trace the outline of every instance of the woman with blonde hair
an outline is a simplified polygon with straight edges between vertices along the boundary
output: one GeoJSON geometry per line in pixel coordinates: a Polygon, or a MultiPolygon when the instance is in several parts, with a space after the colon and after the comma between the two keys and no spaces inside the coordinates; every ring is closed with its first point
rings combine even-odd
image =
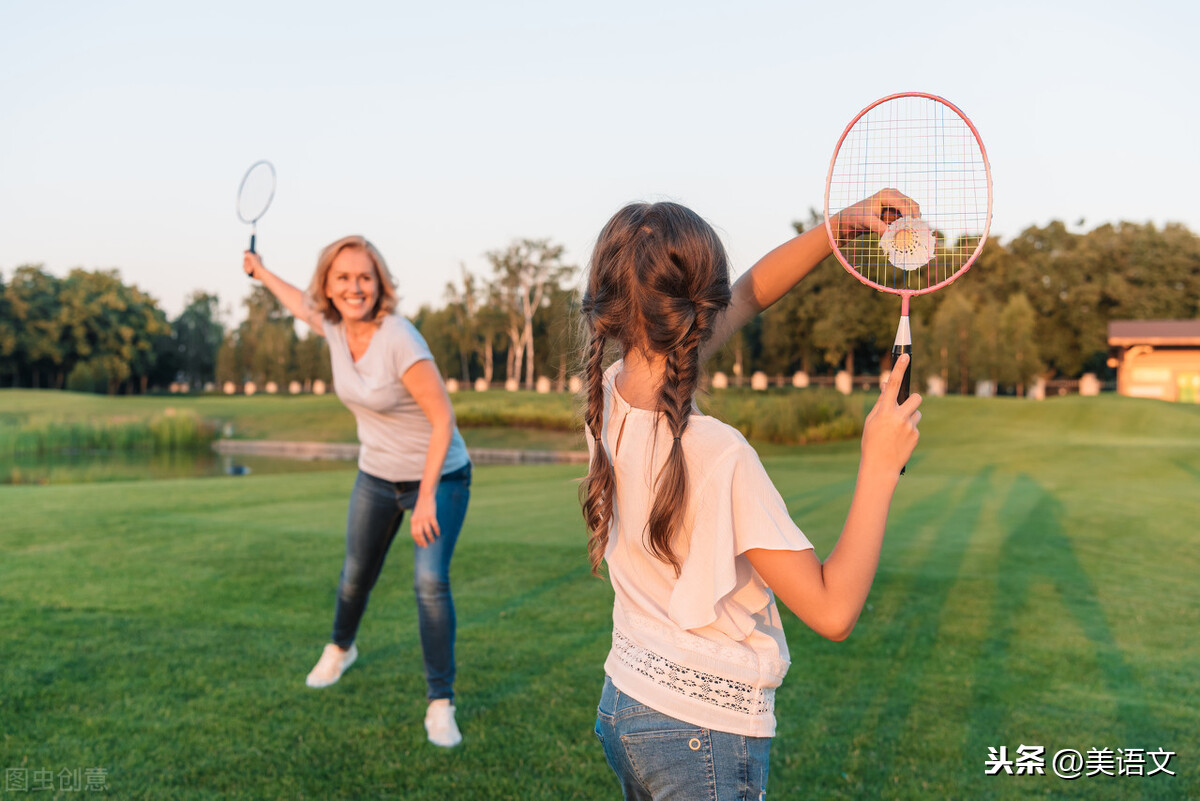
{"type": "MultiPolygon", "coordinates": [[[[751,446],[737,430],[698,411],[693,403],[703,362],[734,330],[778,299],[831,251],[823,229],[812,230],[771,251],[731,288],[725,251],[712,227],[692,211],[675,203],[634,204],[619,210],[608,222],[595,245],[581,308],[587,338],[585,425],[592,461],[581,495],[593,572],[604,562],[614,591],[613,632],[595,730],[627,799],[751,799],[765,795],[771,737],[775,734],[774,694],[790,664],[776,596],[817,633],[834,640],[845,639],[856,622],[875,574],[891,498],[918,437],[920,395],[897,405],[898,386],[909,359],[904,356],[864,425],[858,480],[845,526],[834,552],[822,563],[792,519],[751,446]],[[621,358],[605,368],[610,343],[621,358]]],[[[886,206],[919,216],[915,202],[887,189],[830,219],[835,233],[847,237],[887,228],[880,216],[886,206]]]]}
{"type": "Polygon", "coordinates": [[[449,566],[465,516],[470,493],[471,463],[446,390],[426,343],[411,322],[394,313],[397,301],[394,283],[379,250],[361,236],[347,236],[323,249],[307,291],[302,291],[265,268],[257,253],[244,253],[244,271],[264,284],[292,314],[328,340],[335,393],[355,416],[360,443],[359,470],[349,502],[344,563],[339,581],[331,641],[306,679],[308,687],[321,688],[335,683],[357,658],[356,633],[372,589],[407,509],[411,511],[410,531],[414,544],[414,582],[429,701],[424,722],[430,742],[448,748],[462,740],[455,718],[454,694],[456,621],[449,580],[449,566]]]}

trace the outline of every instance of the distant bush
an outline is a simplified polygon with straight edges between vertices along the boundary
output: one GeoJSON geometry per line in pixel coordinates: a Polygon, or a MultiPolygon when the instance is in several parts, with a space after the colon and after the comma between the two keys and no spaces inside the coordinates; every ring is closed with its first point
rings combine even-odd
{"type": "Polygon", "coordinates": [[[81,362],[72,369],[66,380],[66,387],[68,391],[96,393],[101,394],[107,392],[109,387],[109,373],[101,366],[95,365],[91,362],[81,362]]]}
{"type": "Polygon", "coordinates": [[[735,427],[749,439],[782,444],[805,444],[856,438],[861,435],[865,417],[861,402],[832,390],[814,389],[760,392],[732,389],[715,391],[698,399],[698,405],[707,413],[735,427]]]}
{"type": "Polygon", "coordinates": [[[535,394],[527,392],[513,392],[490,391],[485,393],[464,392],[453,395],[453,403],[458,425],[463,428],[482,427],[513,427],[568,431],[581,429],[583,424],[579,412],[579,403],[575,397],[565,393],[535,394]]]}

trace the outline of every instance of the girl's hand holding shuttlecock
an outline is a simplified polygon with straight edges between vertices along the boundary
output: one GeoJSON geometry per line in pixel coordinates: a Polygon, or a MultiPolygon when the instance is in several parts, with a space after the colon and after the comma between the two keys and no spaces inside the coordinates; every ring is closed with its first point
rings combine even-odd
{"type": "Polygon", "coordinates": [[[895,189],[886,188],[865,199],[846,208],[834,215],[830,222],[838,241],[846,241],[874,231],[882,237],[888,230],[889,225],[899,218],[920,218],[920,208],[918,203],[895,189]]]}

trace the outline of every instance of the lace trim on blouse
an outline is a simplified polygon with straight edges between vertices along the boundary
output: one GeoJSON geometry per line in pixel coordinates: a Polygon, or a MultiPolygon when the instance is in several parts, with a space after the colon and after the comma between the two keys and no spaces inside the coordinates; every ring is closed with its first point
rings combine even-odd
{"type": "Polygon", "coordinates": [[[677,648],[731,664],[756,672],[763,671],[772,678],[781,679],[785,674],[790,664],[786,659],[764,659],[745,648],[727,646],[673,627],[669,627],[642,615],[626,611],[623,617],[631,628],[645,633],[654,640],[665,642],[677,648]]]}
{"type": "Polygon", "coordinates": [[[774,688],[763,688],[694,669],[675,662],[636,644],[618,631],[614,629],[612,652],[625,666],[670,691],[720,708],[732,710],[750,716],[773,715],[775,697],[774,688]]]}

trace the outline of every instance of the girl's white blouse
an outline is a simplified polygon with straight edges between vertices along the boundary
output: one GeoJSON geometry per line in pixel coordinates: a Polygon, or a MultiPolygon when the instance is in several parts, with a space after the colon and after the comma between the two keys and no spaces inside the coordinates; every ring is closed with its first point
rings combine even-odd
{"type": "MultiPolygon", "coordinates": [[[[614,593],[613,644],[604,667],[617,688],[658,711],[698,726],[750,736],[775,735],[774,694],[789,666],[789,654],[774,596],[744,555],[749,549],[804,550],[813,547],[796,526],[752,447],[737,430],[711,417],[694,413],[682,438],[689,488],[684,524],[672,545],[683,566],[677,577],[672,566],[654,557],[645,546],[654,485],[673,442],[667,422],[654,412],[630,406],[615,389],[615,379],[622,363],[618,362],[605,372],[602,442],[616,473],[616,496],[605,559],[614,593]]],[[[596,446],[589,434],[589,451],[596,446]]]]}

